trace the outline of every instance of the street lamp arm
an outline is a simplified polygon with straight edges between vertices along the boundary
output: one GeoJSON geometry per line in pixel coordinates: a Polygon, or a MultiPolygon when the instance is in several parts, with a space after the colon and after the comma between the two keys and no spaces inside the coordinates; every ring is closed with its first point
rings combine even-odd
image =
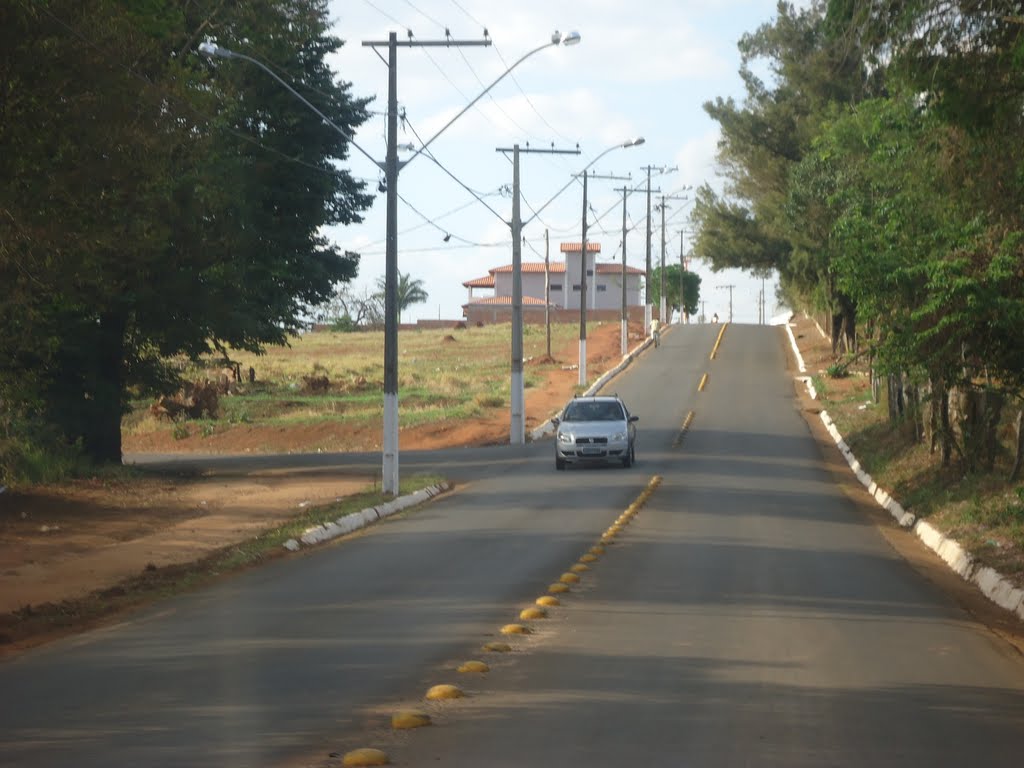
{"type": "Polygon", "coordinates": [[[580,40],[580,34],[573,32],[563,36],[557,34],[553,35],[552,40],[524,54],[477,96],[452,118],[440,129],[415,153],[402,164],[407,165],[426,149],[444,132],[455,122],[486,95],[526,59],[544,49],[561,44],[570,45],[577,44],[580,40]]]}
{"type": "Polygon", "coordinates": [[[378,167],[383,169],[383,164],[374,159],[371,155],[356,143],[350,134],[338,126],[316,107],[299,93],[283,79],[261,61],[247,55],[239,53],[207,41],[199,45],[200,52],[211,57],[215,56],[223,58],[235,58],[242,59],[256,65],[272,77],[330,126],[339,133],[354,147],[378,167]]]}
{"type": "Polygon", "coordinates": [[[610,152],[616,149],[640,145],[646,142],[643,136],[637,138],[616,144],[603,151],[577,174],[571,177],[567,183],[561,188],[547,201],[537,209],[534,212],[530,219],[522,223],[524,227],[535,219],[552,203],[560,196],[575,182],[579,183],[577,176],[582,174],[595,164],[602,158],[610,152]]]}

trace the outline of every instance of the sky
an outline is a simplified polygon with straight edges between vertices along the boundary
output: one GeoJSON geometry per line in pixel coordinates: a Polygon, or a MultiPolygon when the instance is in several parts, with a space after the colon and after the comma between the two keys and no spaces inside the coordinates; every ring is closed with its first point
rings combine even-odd
{"type": "MultiPolygon", "coordinates": [[[[521,0],[499,3],[489,0],[331,0],[332,32],[346,43],[328,62],[356,97],[373,97],[371,118],[359,129],[354,140],[370,157],[383,162],[386,152],[387,48],[365,47],[363,41],[386,41],[391,30],[402,40],[438,40],[481,41],[486,28],[491,47],[398,47],[397,101],[406,118],[399,128],[399,143],[419,147],[442,131],[428,148],[401,169],[398,186],[398,271],[421,281],[429,299],[403,312],[402,323],[425,319],[460,319],[469,294],[463,284],[511,261],[512,161],[500,148],[579,150],[580,154],[520,153],[524,261],[543,261],[547,230],[552,261],[561,261],[560,243],[581,241],[583,189],[573,178],[607,149],[642,135],[644,145],[611,150],[590,168],[592,174],[630,178],[590,179],[588,186],[588,241],[601,243],[599,262],[621,260],[623,186],[636,190],[627,196],[627,264],[643,269],[646,263],[646,165],[667,169],[652,172],[653,204],[665,194],[665,259],[674,264],[691,246],[688,218],[696,188],[705,183],[721,190],[715,159],[719,131],[702,106],[717,97],[744,98],[737,40],[775,17],[776,0],[585,0],[521,0]],[[580,33],[579,45],[545,47],[555,31],[580,33]],[[522,57],[523,61],[448,128],[443,127],[522,57]],[[534,212],[568,183],[569,187],[535,217],[534,212]]],[[[385,270],[386,195],[375,192],[383,176],[377,165],[355,148],[343,164],[376,195],[361,224],[329,228],[325,234],[338,246],[361,254],[359,273],[351,288],[359,295],[374,291],[385,270]]],[[[695,258],[687,266],[700,275],[703,313],[729,319],[731,294],[733,322],[758,323],[762,280],[733,269],[716,273],[695,258]]],[[[656,267],[662,259],[661,213],[653,212],[652,261],[656,267]]],[[[774,279],[765,283],[769,318],[776,314],[774,279]]]]}

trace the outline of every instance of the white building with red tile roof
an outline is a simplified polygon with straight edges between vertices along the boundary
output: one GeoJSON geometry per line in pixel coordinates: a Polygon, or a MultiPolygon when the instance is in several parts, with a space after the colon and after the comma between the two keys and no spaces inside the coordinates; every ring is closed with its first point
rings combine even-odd
{"type": "MultiPolygon", "coordinates": [[[[577,243],[562,243],[560,249],[567,259],[563,262],[552,263],[546,268],[544,262],[525,262],[521,264],[523,308],[545,306],[545,296],[549,294],[551,309],[579,309],[581,290],[581,244],[577,243]]],[[[601,249],[599,243],[587,242],[587,310],[621,310],[623,278],[626,284],[626,307],[641,307],[644,270],[627,266],[623,275],[622,263],[597,263],[596,258],[601,249]]],[[[462,283],[469,291],[467,304],[463,305],[464,316],[469,317],[475,307],[511,306],[513,268],[510,264],[489,269],[488,275],[462,283]],[[487,291],[486,295],[480,296],[475,291],[487,291]]]]}

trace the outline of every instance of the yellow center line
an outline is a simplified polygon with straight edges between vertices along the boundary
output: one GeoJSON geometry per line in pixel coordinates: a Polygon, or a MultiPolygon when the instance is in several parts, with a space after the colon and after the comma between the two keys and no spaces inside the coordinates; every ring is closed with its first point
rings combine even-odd
{"type": "Polygon", "coordinates": [[[715,359],[718,350],[725,332],[728,323],[722,325],[716,341],[712,351],[710,355],[710,359],[715,359]]]}
{"type": "Polygon", "coordinates": [[[698,387],[698,391],[703,392],[708,378],[708,374],[704,373],[698,387]]]}

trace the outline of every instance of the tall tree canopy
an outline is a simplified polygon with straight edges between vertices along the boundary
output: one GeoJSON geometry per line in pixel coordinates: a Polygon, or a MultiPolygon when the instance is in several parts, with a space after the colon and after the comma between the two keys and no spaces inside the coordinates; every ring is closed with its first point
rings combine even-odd
{"type": "Polygon", "coordinates": [[[324,60],[343,43],[328,33],[326,0],[254,0],[244,3],[197,4],[186,0],[12,0],[0,6],[0,178],[0,325],[0,399],[49,423],[97,459],[120,461],[120,420],[129,395],[169,386],[174,378],[160,361],[173,353],[194,356],[228,345],[254,351],[283,341],[301,326],[304,311],[331,296],[335,284],[355,277],[359,256],[341,252],[321,235],[324,225],[354,223],[371,202],[362,185],[337,165],[350,151],[346,136],[326,124],[259,68],[244,61],[208,61],[195,52],[204,37],[267,62],[345,132],[367,119],[366,100],[354,98],[324,60]]]}

